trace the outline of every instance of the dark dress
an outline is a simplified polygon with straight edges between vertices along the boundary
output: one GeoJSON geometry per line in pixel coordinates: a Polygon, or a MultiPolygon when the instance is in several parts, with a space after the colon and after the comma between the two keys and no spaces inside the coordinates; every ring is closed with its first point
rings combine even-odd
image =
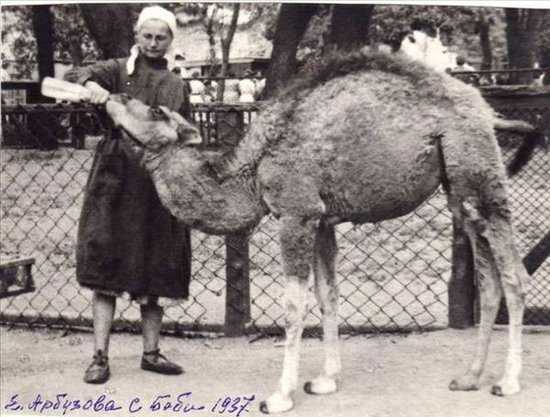
{"type": "MultiPolygon", "coordinates": [[[[119,294],[127,291],[133,298],[143,299],[152,296],[174,298],[188,298],[191,270],[191,253],[190,234],[161,204],[151,179],[139,162],[138,151],[125,140],[119,139],[119,133],[115,130],[98,144],[92,167],[85,190],[84,201],[79,223],[77,247],[77,281],[83,286],[96,290],[119,294]]],[[[127,59],[108,60],[91,66],[72,69],[65,76],[65,80],[82,84],[89,80],[94,81],[112,93],[125,93],[150,105],[163,105],[187,117],[189,109],[188,91],[181,79],[166,69],[165,59],[151,61],[143,57],[138,57],[133,75],[127,75],[126,65],[127,59]]]]}

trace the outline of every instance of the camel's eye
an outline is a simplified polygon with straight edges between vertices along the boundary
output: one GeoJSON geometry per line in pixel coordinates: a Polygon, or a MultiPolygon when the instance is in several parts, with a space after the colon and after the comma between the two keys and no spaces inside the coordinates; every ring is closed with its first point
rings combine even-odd
{"type": "Polygon", "coordinates": [[[122,104],[127,104],[129,100],[130,102],[131,97],[127,94],[125,93],[123,93],[119,95],[120,99],[122,104]]]}
{"type": "Polygon", "coordinates": [[[159,108],[157,107],[151,107],[149,110],[152,120],[157,121],[165,121],[169,120],[168,116],[159,108]]]}

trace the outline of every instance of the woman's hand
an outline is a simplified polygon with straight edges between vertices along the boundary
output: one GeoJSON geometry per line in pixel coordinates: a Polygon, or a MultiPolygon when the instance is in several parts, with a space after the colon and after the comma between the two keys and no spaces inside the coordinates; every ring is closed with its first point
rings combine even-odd
{"type": "Polygon", "coordinates": [[[87,81],[84,85],[90,92],[89,101],[94,104],[102,104],[106,103],[109,97],[110,92],[102,87],[94,81],[87,81]]]}

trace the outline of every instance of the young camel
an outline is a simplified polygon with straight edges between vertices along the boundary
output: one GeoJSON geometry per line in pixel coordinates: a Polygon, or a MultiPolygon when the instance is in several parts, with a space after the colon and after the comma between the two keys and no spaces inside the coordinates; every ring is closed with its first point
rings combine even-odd
{"type": "Polygon", "coordinates": [[[234,151],[225,154],[203,150],[189,145],[201,141],[195,128],[165,110],[163,116],[145,123],[151,112],[139,102],[122,99],[110,101],[106,107],[114,121],[145,149],[143,161],[153,180],[163,204],[186,225],[211,233],[223,234],[253,229],[268,211],[280,219],[280,241],[285,277],[286,340],[282,372],[277,391],[259,406],[264,413],[288,412],[294,406],[293,393],[297,389],[300,342],[307,310],[306,299],[308,277],[312,269],[315,276],[315,293],[323,314],[322,322],[325,359],[319,376],[304,385],[307,393],[326,394],[338,391],[341,368],[338,340],[338,292],[335,274],[336,243],[334,226],[341,222],[377,222],[408,214],[424,201],[443,183],[448,195],[448,204],[454,218],[462,224],[472,244],[479,285],[481,312],[477,353],[472,364],[465,374],[450,383],[451,390],[477,390],[487,357],[490,335],[501,297],[505,295],[510,318],[508,354],[503,376],[491,391],[497,395],[514,394],[520,390],[518,379],[521,368],[521,332],[526,274],[515,247],[506,190],[506,176],[494,132],[495,123],[504,128],[515,124],[496,121],[492,111],[477,90],[445,74],[439,74],[405,58],[376,53],[357,53],[332,57],[316,72],[298,81],[261,111],[245,137],[234,151]],[[157,120],[166,120],[172,127],[172,134],[162,133],[157,120]]]}

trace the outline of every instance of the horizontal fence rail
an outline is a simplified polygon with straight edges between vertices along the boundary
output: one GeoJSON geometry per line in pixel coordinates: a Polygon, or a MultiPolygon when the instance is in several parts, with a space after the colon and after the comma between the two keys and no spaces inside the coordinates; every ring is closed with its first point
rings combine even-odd
{"type": "MultiPolygon", "coordinates": [[[[105,116],[99,108],[91,105],[52,105],[5,106],[2,111],[1,189],[2,194],[0,255],[3,262],[32,256],[33,291],[0,300],[0,320],[5,323],[21,323],[50,326],[91,327],[91,292],[79,287],[75,278],[75,255],[76,233],[83,194],[95,147],[105,128],[105,116]]],[[[377,330],[412,330],[448,326],[448,287],[451,275],[452,224],[443,193],[438,192],[412,214],[394,220],[360,226],[345,223],[336,227],[339,250],[337,273],[340,289],[341,332],[357,332],[377,330]]],[[[212,236],[192,231],[193,273],[189,301],[165,307],[164,332],[213,331],[235,334],[256,331],[281,333],[284,321],[281,301],[283,286],[277,234],[279,224],[271,217],[266,216],[248,242],[241,236],[212,236]]],[[[545,238],[550,230],[550,166],[547,153],[539,149],[526,168],[510,181],[511,201],[520,253],[525,256],[545,238]]],[[[262,103],[247,105],[195,105],[191,117],[200,129],[206,146],[234,146],[246,131],[262,103]]],[[[486,97],[496,110],[509,118],[521,118],[549,130],[550,93],[485,91],[486,97]]],[[[550,324],[550,261],[543,259],[528,283],[526,324],[550,324]]],[[[138,330],[139,309],[127,300],[118,303],[116,328],[138,330]]],[[[319,309],[312,294],[306,326],[315,333],[320,323],[319,309]]],[[[504,157],[508,158],[522,141],[516,136],[500,136],[504,157]]]]}
{"type": "Polygon", "coordinates": [[[503,69],[473,70],[456,70],[450,72],[453,76],[469,84],[477,86],[506,85],[531,84],[550,85],[550,68],[526,68],[524,69],[503,69]]]}

